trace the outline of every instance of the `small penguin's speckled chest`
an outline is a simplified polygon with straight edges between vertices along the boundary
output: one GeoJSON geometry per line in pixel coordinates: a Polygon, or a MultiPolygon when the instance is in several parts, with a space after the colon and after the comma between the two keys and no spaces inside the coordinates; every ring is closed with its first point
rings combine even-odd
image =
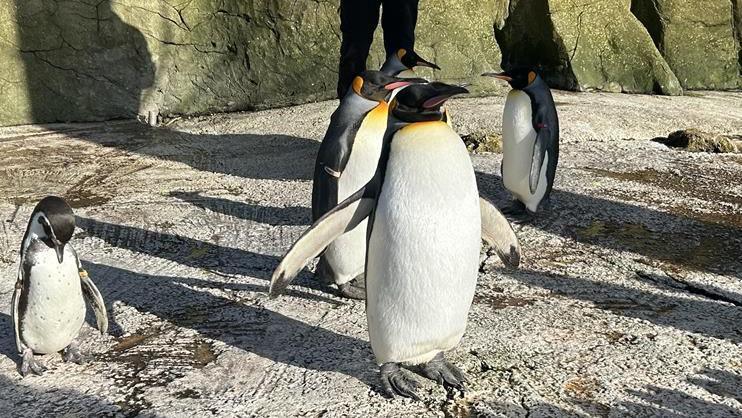
{"type": "Polygon", "coordinates": [[[65,249],[63,263],[59,263],[54,249],[47,247],[42,241],[35,241],[29,246],[24,268],[27,273],[24,283],[25,309],[21,312],[20,331],[22,341],[36,353],[45,354],[62,350],[77,336],[85,319],[86,309],[75,255],[69,246],[65,249]]]}

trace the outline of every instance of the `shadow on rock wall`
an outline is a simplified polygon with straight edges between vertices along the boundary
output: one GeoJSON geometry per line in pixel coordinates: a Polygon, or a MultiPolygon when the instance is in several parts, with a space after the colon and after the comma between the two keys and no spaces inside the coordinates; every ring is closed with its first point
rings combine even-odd
{"type": "Polygon", "coordinates": [[[16,0],[19,44],[26,72],[30,119],[45,122],[62,122],[84,120],[101,120],[136,117],[140,106],[142,91],[154,83],[154,66],[143,34],[133,27],[123,22],[111,8],[111,2],[86,0],[73,2],[59,2],[52,0],[16,0]]]}

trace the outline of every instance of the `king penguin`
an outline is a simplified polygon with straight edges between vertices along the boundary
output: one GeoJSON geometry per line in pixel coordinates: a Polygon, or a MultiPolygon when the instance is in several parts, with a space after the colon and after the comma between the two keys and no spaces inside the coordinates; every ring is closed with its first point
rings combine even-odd
{"type": "Polygon", "coordinates": [[[393,53],[388,56],[380,69],[381,72],[390,76],[394,76],[402,78],[416,78],[417,76],[414,71],[414,67],[421,66],[440,70],[440,67],[434,63],[426,60],[421,57],[414,51],[409,51],[402,48],[393,53]]]}
{"type": "MultiPolygon", "coordinates": [[[[387,75],[378,71],[366,71],[355,78],[350,89],[331,118],[330,124],[320,147],[315,165],[312,200],[312,216],[315,221],[370,180],[374,175],[381,152],[383,136],[386,129],[388,105],[385,100],[394,91],[415,82],[426,82],[421,79],[403,79],[387,75]]],[[[357,299],[365,299],[365,287],[362,274],[365,268],[366,222],[337,239],[320,258],[317,268],[317,276],[327,282],[335,282],[342,296],[357,299]]]]}
{"type": "Polygon", "coordinates": [[[508,221],[492,204],[479,197],[474,171],[465,146],[458,135],[442,120],[441,105],[451,96],[467,92],[465,88],[439,83],[411,85],[400,91],[390,103],[389,124],[384,136],[384,145],[375,176],[367,184],[315,222],[289,250],[273,274],[270,289],[272,297],[282,291],[305,264],[345,231],[369,219],[366,280],[367,290],[366,308],[370,341],[380,372],[383,390],[390,396],[400,395],[417,399],[417,381],[401,369],[399,365],[418,366],[423,375],[445,386],[463,389],[465,375],[447,360],[442,353],[456,347],[464,333],[477,279],[481,237],[491,245],[506,265],[517,266],[520,259],[520,245],[508,221]]]}
{"type": "Polygon", "coordinates": [[[559,147],[559,122],[555,104],[550,89],[544,80],[532,69],[520,67],[505,72],[482,74],[507,81],[512,86],[505,103],[503,117],[503,158],[501,168],[502,179],[505,187],[512,193],[514,200],[511,206],[502,211],[507,214],[518,216],[535,213],[547,204],[553,185],[558,161],[559,147]]]}
{"type": "Polygon", "coordinates": [[[41,375],[46,368],[34,358],[34,354],[48,354],[63,350],[63,360],[81,363],[84,359],[75,340],[81,330],[86,314],[85,297],[90,301],[96,316],[97,327],[103,335],[107,332],[108,320],[102,296],[83,268],[75,251],[69,243],[75,228],[75,218],[71,208],[63,199],[55,196],[48,196],[41,200],[32,212],[21,246],[18,277],[12,299],[12,312],[17,350],[22,357],[20,372],[24,376],[31,372],[41,375]]]}
{"type": "MultiPolygon", "coordinates": [[[[404,78],[416,77],[414,70],[415,67],[428,67],[437,70],[442,70],[437,64],[426,60],[418,55],[415,51],[411,51],[401,48],[396,51],[396,53],[391,54],[387,57],[380,70],[388,75],[404,78]]],[[[442,108],[443,119],[449,126],[453,127],[450,112],[447,108],[442,108]]]]}

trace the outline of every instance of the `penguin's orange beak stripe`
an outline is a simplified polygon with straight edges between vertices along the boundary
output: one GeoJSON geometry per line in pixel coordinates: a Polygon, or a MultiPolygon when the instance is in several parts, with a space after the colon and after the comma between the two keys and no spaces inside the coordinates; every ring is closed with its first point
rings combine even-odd
{"type": "Polygon", "coordinates": [[[437,106],[446,101],[450,96],[437,96],[426,100],[423,104],[423,108],[427,108],[427,109],[436,107],[437,106]]]}
{"type": "Polygon", "coordinates": [[[411,82],[405,81],[396,81],[398,82],[393,82],[384,86],[385,90],[392,90],[412,84],[411,82]]]}

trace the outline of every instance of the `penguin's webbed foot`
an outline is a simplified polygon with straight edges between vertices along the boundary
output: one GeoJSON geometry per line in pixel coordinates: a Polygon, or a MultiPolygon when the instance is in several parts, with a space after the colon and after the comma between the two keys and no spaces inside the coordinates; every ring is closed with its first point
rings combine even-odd
{"type": "Polygon", "coordinates": [[[348,282],[338,286],[340,295],[347,298],[359,300],[366,300],[366,293],[365,274],[361,274],[348,282]]]}
{"type": "Polygon", "coordinates": [[[29,348],[27,348],[23,351],[22,358],[22,363],[20,368],[20,372],[23,377],[27,376],[31,372],[39,376],[43,374],[47,369],[43,364],[35,359],[33,351],[29,348]]]}
{"type": "Polygon", "coordinates": [[[62,351],[62,357],[65,362],[72,362],[78,364],[82,364],[86,363],[89,359],[84,355],[80,352],[79,347],[77,343],[73,342],[67,347],[62,351]]]}
{"type": "Polygon", "coordinates": [[[380,369],[380,373],[383,390],[389,396],[393,398],[398,395],[419,401],[420,399],[416,392],[420,384],[415,380],[407,376],[397,363],[384,363],[380,369]]]}
{"type": "Polygon", "coordinates": [[[430,379],[435,381],[440,385],[457,389],[461,392],[465,390],[464,384],[467,380],[463,372],[446,360],[442,352],[437,354],[434,358],[423,366],[421,371],[423,375],[430,379]]]}

